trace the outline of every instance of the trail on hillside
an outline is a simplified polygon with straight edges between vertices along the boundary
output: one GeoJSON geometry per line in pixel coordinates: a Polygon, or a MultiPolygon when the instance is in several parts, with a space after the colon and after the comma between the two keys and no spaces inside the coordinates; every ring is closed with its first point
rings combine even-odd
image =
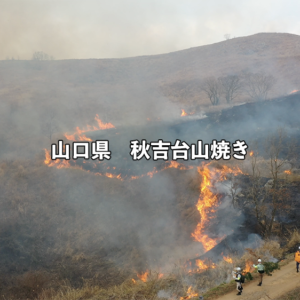
{"type": "Polygon", "coordinates": [[[245,284],[242,296],[237,296],[237,291],[232,292],[218,298],[218,300],[230,300],[234,299],[253,300],[261,300],[278,299],[278,297],[282,296],[300,286],[300,272],[296,274],[296,269],[295,262],[293,261],[284,266],[279,270],[275,271],[272,276],[265,275],[263,279],[263,284],[261,287],[256,285],[259,283],[259,279],[256,278],[248,284],[245,284]]]}

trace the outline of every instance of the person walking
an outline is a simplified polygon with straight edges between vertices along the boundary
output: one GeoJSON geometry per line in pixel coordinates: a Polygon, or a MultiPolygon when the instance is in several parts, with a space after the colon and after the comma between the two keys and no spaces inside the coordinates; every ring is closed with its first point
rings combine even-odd
{"type": "Polygon", "coordinates": [[[260,281],[258,285],[259,286],[263,285],[262,284],[263,276],[265,269],[264,265],[260,262],[262,262],[261,259],[258,259],[258,263],[257,265],[253,264],[253,267],[258,270],[259,275],[260,277],[260,281]]]}

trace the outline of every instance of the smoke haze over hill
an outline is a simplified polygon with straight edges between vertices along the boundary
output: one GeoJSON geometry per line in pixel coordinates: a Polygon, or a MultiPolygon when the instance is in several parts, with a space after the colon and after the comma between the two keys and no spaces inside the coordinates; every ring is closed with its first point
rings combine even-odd
{"type": "Polygon", "coordinates": [[[183,3],[179,1],[162,1],[154,0],[145,4],[137,0],[108,2],[91,0],[85,1],[43,1],[31,0],[26,2],[19,0],[12,5],[10,0],[2,0],[1,5],[0,20],[2,30],[0,34],[2,45],[0,52],[0,59],[10,58],[31,59],[34,51],[43,51],[59,59],[107,58],[157,54],[175,51],[207,44],[215,43],[224,39],[224,34],[229,34],[233,37],[245,36],[259,32],[287,32],[295,34],[300,34],[300,25],[298,19],[299,3],[293,0],[273,2],[269,0],[262,2],[258,1],[244,2],[233,0],[224,2],[220,0],[208,3],[199,2],[194,0],[183,3]]]}

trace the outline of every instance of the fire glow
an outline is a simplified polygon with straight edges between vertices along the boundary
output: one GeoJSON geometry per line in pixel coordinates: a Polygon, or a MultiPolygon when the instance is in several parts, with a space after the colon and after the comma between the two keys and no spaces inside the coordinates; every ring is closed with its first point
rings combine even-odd
{"type": "Polygon", "coordinates": [[[223,255],[223,259],[228,263],[233,263],[233,262],[232,258],[224,256],[223,255]]]}
{"type": "Polygon", "coordinates": [[[218,195],[213,193],[211,189],[213,185],[213,181],[217,179],[222,181],[226,179],[226,174],[231,173],[235,175],[242,173],[239,169],[235,169],[235,170],[225,166],[223,166],[223,169],[215,169],[213,170],[209,168],[209,164],[207,164],[202,167],[198,167],[198,173],[202,176],[202,181],[200,187],[200,195],[196,206],[201,218],[195,230],[192,234],[192,237],[198,242],[202,243],[203,247],[206,252],[210,250],[216,246],[224,237],[216,238],[211,238],[205,233],[205,229],[210,221],[210,220],[214,218],[214,214],[219,204],[219,199],[218,195]]]}
{"type": "Polygon", "coordinates": [[[113,124],[109,123],[103,123],[99,117],[99,116],[97,113],[94,119],[97,123],[97,126],[95,126],[87,125],[85,128],[81,129],[78,127],[76,127],[76,131],[72,134],[66,134],[64,135],[67,140],[74,141],[92,141],[89,137],[88,139],[84,133],[89,132],[114,128],[116,127],[113,124]]]}
{"type": "MultiPolygon", "coordinates": [[[[214,238],[210,237],[205,231],[211,221],[215,216],[216,209],[219,205],[220,196],[214,193],[212,189],[215,181],[221,181],[226,180],[226,174],[232,174],[236,175],[242,173],[239,169],[232,169],[224,165],[220,168],[212,168],[209,163],[197,168],[202,179],[200,186],[200,194],[197,202],[196,207],[200,215],[200,221],[191,235],[194,239],[202,244],[205,251],[206,252],[215,247],[225,236],[214,238]]],[[[124,180],[135,180],[146,176],[152,178],[157,173],[165,170],[171,168],[182,170],[186,170],[193,169],[193,166],[187,166],[176,161],[166,161],[159,169],[155,168],[150,172],[137,176],[124,175],[116,171],[116,174],[105,172],[91,172],[90,170],[86,170],[81,166],[77,165],[76,161],[60,159],[52,160],[49,151],[45,149],[45,158],[44,163],[49,167],[55,167],[59,169],[64,168],[72,168],[79,169],[97,176],[103,176],[123,181],[124,180]]],[[[104,123],[100,120],[98,115],[94,118],[99,126],[92,126],[88,125],[81,130],[78,126],[75,133],[69,135],[65,133],[65,137],[69,140],[91,141],[84,134],[85,132],[115,128],[111,123],[104,123]]],[[[205,270],[209,268],[216,268],[214,264],[206,262],[200,260],[196,260],[197,271],[205,270]]],[[[141,281],[146,282],[149,274],[148,270],[145,273],[136,275],[141,281]]],[[[223,258],[227,263],[232,263],[232,258],[223,256],[223,258]]],[[[251,151],[249,156],[253,155],[253,151],[251,151]]],[[[97,165],[94,160],[93,167],[97,165]]],[[[114,171],[117,167],[113,167],[114,171]]],[[[110,169],[110,166],[105,169],[110,169]]],[[[185,114],[184,110],[181,111],[185,114]]]]}
{"type": "MultiPolygon", "coordinates": [[[[123,178],[121,174],[115,174],[107,172],[99,173],[101,172],[91,172],[88,170],[83,169],[83,167],[76,165],[76,161],[72,161],[72,165],[71,166],[70,161],[62,159],[51,160],[50,152],[46,149],[44,149],[45,153],[45,158],[44,163],[49,167],[55,167],[58,169],[64,168],[77,169],[81,169],[81,170],[92,174],[98,176],[104,176],[110,178],[118,179],[122,181],[126,179],[129,180],[135,180],[147,176],[151,178],[157,173],[161,172],[167,169],[174,168],[181,170],[188,170],[193,169],[193,166],[186,166],[183,164],[179,163],[176,161],[169,161],[165,162],[165,165],[160,169],[159,170],[155,168],[147,173],[139,176],[123,176],[123,178]]],[[[97,167],[94,165],[97,163],[93,163],[93,167],[97,167]]],[[[117,167],[113,167],[114,171],[117,167]]],[[[106,168],[110,170],[110,167],[106,168]]],[[[82,162],[85,163],[85,161],[82,162]]]]}
{"type": "Polygon", "coordinates": [[[253,263],[251,261],[247,261],[246,264],[244,271],[246,273],[251,272],[252,269],[253,271],[253,263]]]}
{"type": "Polygon", "coordinates": [[[183,297],[180,297],[180,300],[193,299],[191,298],[198,297],[198,292],[197,294],[194,290],[193,292],[192,286],[190,286],[187,291],[187,296],[183,297]]]}
{"type": "Polygon", "coordinates": [[[182,114],[181,112],[181,117],[186,116],[188,115],[183,108],[182,110],[181,108],[182,114]]]}
{"type": "Polygon", "coordinates": [[[188,115],[192,115],[196,112],[187,113],[184,109],[181,109],[181,117],[188,116],[188,115]]]}
{"type": "Polygon", "coordinates": [[[146,282],[147,282],[148,277],[149,273],[149,271],[145,271],[147,272],[141,274],[137,274],[137,276],[141,281],[146,282]]]}

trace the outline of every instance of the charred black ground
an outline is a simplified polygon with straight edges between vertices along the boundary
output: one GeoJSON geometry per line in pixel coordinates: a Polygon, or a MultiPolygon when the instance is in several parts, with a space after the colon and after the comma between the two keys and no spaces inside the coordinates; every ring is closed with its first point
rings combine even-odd
{"type": "MultiPolygon", "coordinates": [[[[300,110],[300,94],[296,93],[288,96],[265,101],[244,104],[215,113],[210,113],[204,119],[196,120],[184,121],[184,116],[178,124],[173,124],[161,122],[155,125],[140,126],[111,129],[104,131],[96,131],[87,135],[90,138],[94,140],[109,140],[109,146],[112,153],[112,159],[95,167],[88,163],[84,164],[79,159],[78,163],[85,169],[95,172],[105,172],[110,166],[110,172],[116,175],[120,174],[126,177],[134,176],[138,176],[151,171],[155,167],[159,170],[164,167],[164,163],[160,161],[155,162],[151,159],[148,161],[144,158],[139,161],[133,161],[130,155],[130,141],[135,140],[140,141],[144,139],[149,143],[156,142],[160,139],[173,145],[177,139],[187,142],[189,144],[195,144],[199,139],[206,143],[211,144],[214,139],[218,141],[225,140],[233,143],[237,140],[244,140],[249,146],[248,153],[256,142],[259,148],[260,154],[263,155],[265,148],[265,142],[270,133],[275,132],[278,128],[282,128],[286,129],[287,133],[286,139],[294,139],[299,145],[300,137],[300,123],[298,114],[300,110]]],[[[186,164],[198,165],[202,160],[188,160],[186,164]]],[[[172,160],[171,152],[168,160],[172,160]]],[[[177,162],[184,162],[181,158],[177,162]]],[[[153,157],[151,149],[149,153],[153,157]]]]}

